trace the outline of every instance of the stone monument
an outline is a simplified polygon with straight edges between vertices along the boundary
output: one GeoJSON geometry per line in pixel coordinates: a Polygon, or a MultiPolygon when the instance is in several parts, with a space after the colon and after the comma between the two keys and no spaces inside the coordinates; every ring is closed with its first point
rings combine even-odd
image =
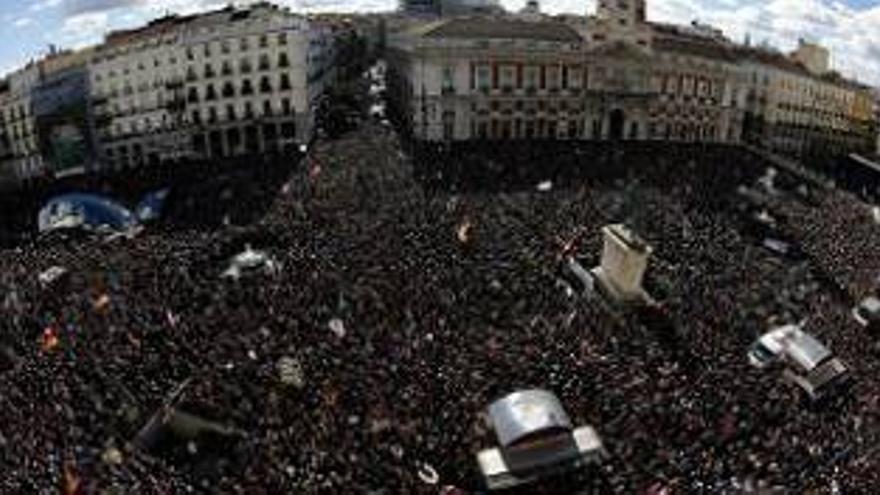
{"type": "Polygon", "coordinates": [[[642,286],[643,278],[652,249],[647,243],[625,226],[621,224],[607,225],[602,230],[604,245],[600,265],[592,270],[594,276],[603,292],[615,302],[626,304],[643,304],[649,302],[649,297],[645,292],[642,286]]]}

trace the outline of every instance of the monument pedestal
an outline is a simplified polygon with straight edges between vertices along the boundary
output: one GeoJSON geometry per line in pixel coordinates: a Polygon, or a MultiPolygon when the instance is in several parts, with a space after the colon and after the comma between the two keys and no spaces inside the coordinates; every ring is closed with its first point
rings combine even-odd
{"type": "Polygon", "coordinates": [[[626,308],[643,306],[647,304],[651,301],[650,297],[644,290],[632,291],[627,292],[622,290],[613,283],[603,270],[601,266],[592,269],[590,272],[596,282],[595,286],[600,294],[607,300],[616,306],[626,307],[626,308]]]}
{"type": "Polygon", "coordinates": [[[643,277],[652,248],[645,242],[623,225],[617,224],[607,226],[602,229],[604,244],[600,266],[590,270],[603,296],[615,304],[625,306],[638,306],[647,304],[652,300],[642,287],[643,277]]]}

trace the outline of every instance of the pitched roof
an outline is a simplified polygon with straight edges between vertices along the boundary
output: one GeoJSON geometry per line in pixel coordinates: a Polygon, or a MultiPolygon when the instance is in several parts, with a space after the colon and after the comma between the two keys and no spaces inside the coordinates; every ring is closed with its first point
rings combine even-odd
{"type": "Polygon", "coordinates": [[[679,26],[655,23],[650,23],[654,33],[653,48],[662,51],[669,51],[726,61],[735,61],[737,57],[731,45],[720,39],[706,36],[686,31],[679,26]]]}
{"type": "Polygon", "coordinates": [[[653,46],[656,50],[676,52],[691,55],[700,56],[712,59],[726,61],[733,61],[738,60],[732,48],[716,41],[693,38],[679,37],[657,37],[653,42],[653,46]]]}
{"type": "Polygon", "coordinates": [[[430,38],[477,39],[521,39],[562,42],[579,42],[583,39],[574,29],[564,23],[552,21],[527,21],[519,19],[506,19],[494,17],[463,17],[448,20],[425,32],[424,36],[430,38]]]}

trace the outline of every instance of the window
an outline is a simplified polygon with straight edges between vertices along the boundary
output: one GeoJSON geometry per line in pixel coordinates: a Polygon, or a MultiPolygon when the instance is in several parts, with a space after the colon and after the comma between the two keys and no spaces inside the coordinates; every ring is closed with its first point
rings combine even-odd
{"type": "Polygon", "coordinates": [[[230,53],[230,49],[228,40],[223,40],[221,43],[221,52],[224,54],[228,54],[230,53]]]}
{"type": "Polygon", "coordinates": [[[214,71],[212,66],[209,64],[205,64],[204,73],[204,77],[207,78],[212,78],[216,75],[214,71]]]}
{"type": "Polygon", "coordinates": [[[191,65],[187,70],[187,81],[192,82],[197,80],[197,76],[195,71],[193,67],[191,65]]]}
{"type": "Polygon", "coordinates": [[[263,93],[268,93],[272,91],[272,88],[268,77],[264,76],[261,78],[260,85],[260,91],[263,93]]]}
{"type": "Polygon", "coordinates": [[[252,95],[254,91],[250,80],[248,79],[244,79],[242,83],[241,95],[252,95]]]}
{"type": "Polygon", "coordinates": [[[455,112],[445,112],[443,116],[443,134],[445,140],[451,140],[454,138],[455,120],[455,112]]]}
{"type": "Polygon", "coordinates": [[[442,71],[442,75],[441,92],[445,94],[455,93],[455,66],[444,66],[442,71]]]}
{"type": "Polygon", "coordinates": [[[286,98],[285,98],[283,99],[282,100],[282,111],[283,115],[289,115],[291,114],[291,110],[290,99],[286,98]]]}
{"type": "Polygon", "coordinates": [[[250,101],[246,101],[248,102],[245,102],[245,117],[249,119],[253,119],[254,115],[252,104],[250,101]]]}
{"type": "Polygon", "coordinates": [[[215,107],[210,107],[209,110],[208,122],[212,124],[217,122],[217,112],[215,107]]]}
{"type": "Polygon", "coordinates": [[[205,43],[203,46],[203,53],[205,57],[209,57],[211,56],[211,52],[210,43],[205,43]]]}
{"type": "Polygon", "coordinates": [[[278,65],[280,67],[289,67],[289,61],[287,53],[283,52],[279,54],[279,58],[278,65]]]}
{"type": "Polygon", "coordinates": [[[247,51],[249,48],[249,43],[247,38],[241,38],[240,40],[239,47],[241,52],[247,51]]]}
{"type": "Polygon", "coordinates": [[[259,46],[262,48],[267,48],[268,46],[268,37],[265,35],[261,35],[259,39],[259,46]]]}
{"type": "Polygon", "coordinates": [[[225,98],[231,98],[235,96],[235,91],[234,87],[232,83],[227,81],[224,85],[222,91],[222,96],[225,98]]]}
{"type": "Polygon", "coordinates": [[[270,65],[269,56],[265,54],[261,54],[259,61],[259,70],[263,71],[268,70],[270,69],[270,65]]]}
{"type": "Polygon", "coordinates": [[[278,45],[281,46],[286,46],[287,44],[287,34],[285,33],[279,33],[278,36],[278,45]]]}
{"type": "Polygon", "coordinates": [[[490,68],[487,66],[480,66],[477,71],[477,75],[478,87],[482,90],[488,90],[490,83],[490,68]]]}
{"type": "Polygon", "coordinates": [[[280,75],[280,89],[283,90],[290,90],[291,88],[290,82],[288,74],[284,73],[280,75]]]}
{"type": "Polygon", "coordinates": [[[226,108],[226,117],[228,121],[232,121],[236,120],[236,114],[235,109],[233,105],[227,105],[226,108]]]}
{"type": "Polygon", "coordinates": [[[192,48],[188,47],[186,50],[186,54],[187,60],[192,61],[194,60],[194,56],[192,48]]]}
{"type": "Polygon", "coordinates": [[[284,138],[294,138],[296,130],[294,122],[286,122],[281,124],[281,133],[284,138]]]}
{"type": "Polygon", "coordinates": [[[240,62],[240,72],[243,74],[247,74],[251,72],[252,68],[250,61],[248,58],[242,58],[240,62]]]}
{"type": "Polygon", "coordinates": [[[206,88],[206,93],[205,100],[208,101],[212,101],[216,99],[217,97],[213,84],[208,84],[206,88]]]}
{"type": "Polygon", "coordinates": [[[263,102],[263,115],[266,116],[271,116],[273,112],[272,113],[272,108],[271,103],[268,99],[263,102]]]}
{"type": "Polygon", "coordinates": [[[221,72],[223,76],[227,76],[232,75],[232,71],[231,64],[227,61],[223,61],[222,65],[221,72]]]}

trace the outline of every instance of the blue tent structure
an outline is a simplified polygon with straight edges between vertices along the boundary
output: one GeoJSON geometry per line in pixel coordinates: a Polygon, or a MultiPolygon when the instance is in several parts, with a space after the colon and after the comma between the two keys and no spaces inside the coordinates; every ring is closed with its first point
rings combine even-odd
{"type": "Polygon", "coordinates": [[[85,193],[70,193],[54,197],[47,201],[38,214],[38,227],[40,232],[46,232],[59,229],[84,229],[88,230],[105,229],[120,231],[133,227],[138,223],[137,219],[128,209],[116,202],[103,196],[85,193]]]}

